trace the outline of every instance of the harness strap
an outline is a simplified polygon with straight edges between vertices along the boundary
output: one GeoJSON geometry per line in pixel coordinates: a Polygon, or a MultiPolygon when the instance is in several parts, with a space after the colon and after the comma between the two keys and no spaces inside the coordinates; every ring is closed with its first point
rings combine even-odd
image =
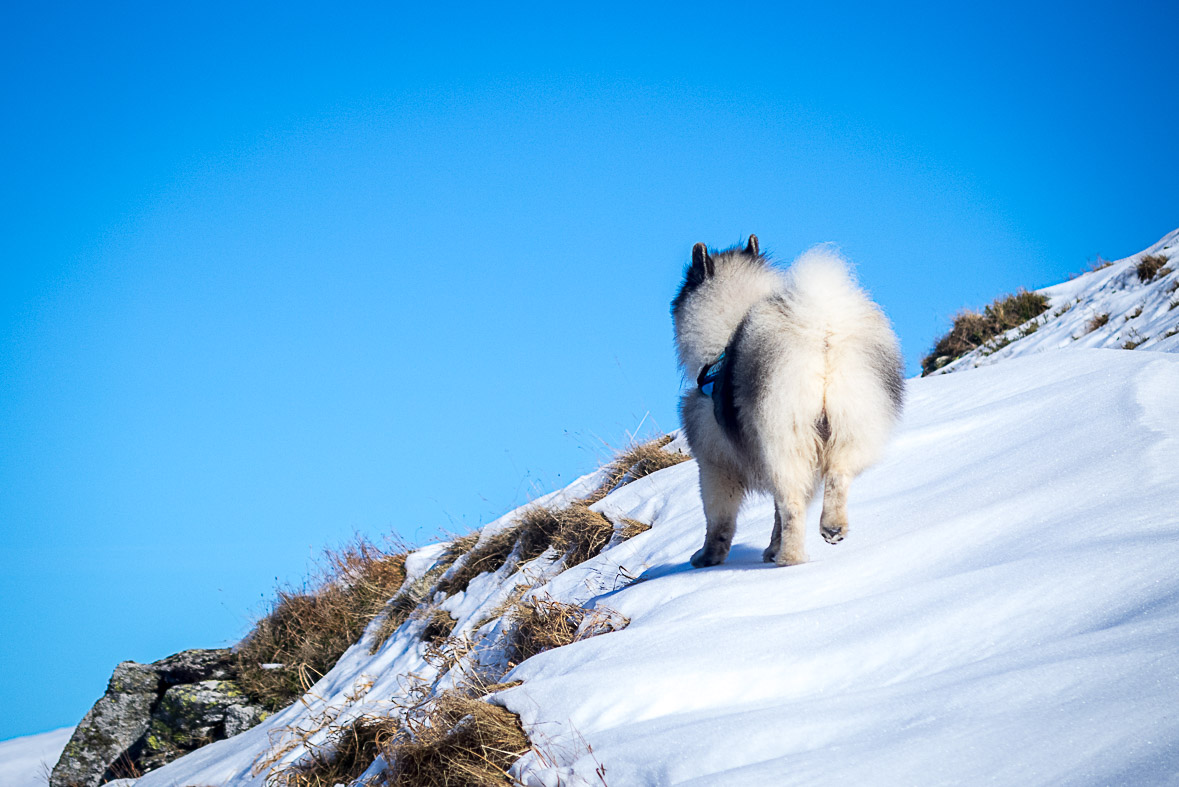
{"type": "Polygon", "coordinates": [[[720,378],[723,372],[725,356],[723,351],[720,356],[711,364],[707,365],[701,369],[697,379],[698,388],[704,395],[712,397],[716,381],[720,378]]]}

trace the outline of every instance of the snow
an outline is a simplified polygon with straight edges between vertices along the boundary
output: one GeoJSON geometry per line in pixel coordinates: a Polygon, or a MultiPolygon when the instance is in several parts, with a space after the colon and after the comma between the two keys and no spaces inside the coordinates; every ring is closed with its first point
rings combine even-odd
{"type": "Polygon", "coordinates": [[[1141,252],[1080,276],[1068,282],[1037,290],[1049,298],[1049,309],[1041,316],[1004,334],[1000,342],[1010,341],[998,350],[986,345],[946,365],[934,374],[949,373],[993,364],[999,361],[1052,350],[1074,348],[1124,348],[1129,343],[1136,343],[1134,349],[1179,352],[1179,232],[1178,228],[1141,252]],[[1137,263],[1147,254],[1165,257],[1169,271],[1148,282],[1139,281],[1136,271],[1137,263]],[[1109,321],[1097,328],[1092,321],[1101,315],[1109,315],[1109,321]]]}
{"type": "MultiPolygon", "coordinates": [[[[1173,400],[1179,389],[1179,356],[1091,349],[1021,358],[970,373],[912,380],[904,420],[884,459],[852,485],[849,539],[834,547],[819,539],[815,509],[807,526],[811,563],[779,570],[759,560],[773,521],[769,500],[753,498],[743,511],[733,552],[725,565],[693,571],[686,562],[704,533],[694,462],[687,462],[623,486],[595,506],[604,512],[650,522],[654,528],[556,576],[546,558],[510,576],[483,575],[443,603],[467,634],[519,583],[531,577],[553,598],[617,610],[630,626],[528,659],[506,677],[524,682],[496,697],[520,716],[543,757],[528,754],[516,767],[528,785],[601,784],[594,770],[603,766],[610,785],[886,784],[1179,783],[1179,571],[1179,473],[1179,423],[1173,400]]],[[[366,676],[375,682],[362,700],[342,713],[390,712],[407,674],[428,672],[418,635],[424,622],[412,620],[371,656],[371,632],[299,703],[238,737],[210,745],[139,780],[137,787],[183,784],[263,784],[250,768],[271,733],[346,703],[344,695],[366,676]]]]}
{"type": "Polygon", "coordinates": [[[45,787],[48,782],[48,773],[56,763],[61,753],[73,732],[73,726],[48,732],[0,742],[0,787],[45,787]]]}
{"type": "MultiPolygon", "coordinates": [[[[615,521],[626,516],[653,528],[567,571],[551,551],[526,565],[476,577],[465,592],[432,600],[458,620],[455,632],[483,644],[483,663],[495,663],[495,639],[503,624],[489,615],[521,585],[553,599],[619,613],[629,626],[531,657],[503,678],[522,682],[495,698],[520,716],[535,748],[513,768],[528,785],[602,784],[625,785],[874,784],[1179,784],[1179,510],[1179,354],[1179,344],[1176,271],[1142,284],[1133,270],[1144,253],[1163,254],[1179,270],[1179,229],[1142,253],[1043,291],[1051,300],[1035,331],[1015,329],[998,352],[969,354],[931,377],[910,381],[904,418],[884,458],[851,487],[849,537],[834,547],[820,540],[814,505],[807,525],[809,564],[781,569],[760,562],[774,519],[769,499],[748,500],[728,562],[696,571],[687,562],[705,533],[694,462],[686,462],[621,487],[593,506],[615,521]],[[1112,315],[1105,327],[1086,330],[1098,312],[1112,315]],[[1139,350],[1110,349],[1142,338],[1139,350]]],[[[253,772],[254,762],[297,727],[322,744],[322,719],[394,713],[410,676],[436,677],[419,637],[426,621],[412,618],[372,655],[377,621],[303,700],[235,738],[209,745],[138,780],[136,787],[264,784],[266,772],[253,772]]],[[[602,481],[599,471],[539,500],[554,505],[584,495],[602,481]]],[[[444,550],[434,544],[407,560],[410,581],[428,571],[444,550]]],[[[515,511],[485,527],[484,539],[514,521],[515,511]]],[[[295,745],[278,763],[297,761],[305,750],[295,745]]],[[[687,450],[681,435],[668,449],[687,450]]]]}

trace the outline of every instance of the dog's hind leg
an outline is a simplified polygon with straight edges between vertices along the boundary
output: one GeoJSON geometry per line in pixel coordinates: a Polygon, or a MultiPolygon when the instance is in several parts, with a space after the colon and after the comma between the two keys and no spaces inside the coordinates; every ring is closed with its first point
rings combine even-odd
{"type": "Polygon", "coordinates": [[[807,562],[805,546],[805,524],[806,508],[814,489],[818,459],[817,446],[805,436],[796,442],[796,451],[783,451],[778,455],[772,485],[775,507],[775,523],[773,536],[770,545],[762,555],[767,562],[772,560],[779,566],[794,565],[807,562]]]}
{"type": "Polygon", "coordinates": [[[847,534],[848,528],[847,503],[848,490],[852,479],[851,474],[841,473],[829,473],[826,477],[822,512],[820,520],[820,530],[823,537],[829,544],[836,544],[843,540],[847,534]]]}
{"type": "Polygon", "coordinates": [[[850,474],[840,473],[830,473],[826,476],[825,483],[823,506],[820,522],[820,530],[823,537],[829,544],[836,544],[843,540],[848,530],[847,499],[851,478],[850,474]]]}
{"type": "Polygon", "coordinates": [[[745,491],[743,484],[730,472],[700,458],[699,463],[701,491],[707,526],[706,538],[703,547],[691,557],[691,565],[698,568],[721,564],[727,558],[735,532],[736,519],[745,491]]]}
{"type": "Polygon", "coordinates": [[[763,552],[763,562],[775,562],[781,546],[782,523],[780,514],[776,506],[774,526],[770,543],[768,547],[763,552]]]}
{"type": "Polygon", "coordinates": [[[768,563],[770,550],[774,551],[772,560],[779,566],[795,565],[807,562],[807,556],[805,548],[805,518],[807,494],[805,490],[793,489],[783,494],[775,494],[775,521],[774,536],[769,547],[763,555],[768,563]]]}

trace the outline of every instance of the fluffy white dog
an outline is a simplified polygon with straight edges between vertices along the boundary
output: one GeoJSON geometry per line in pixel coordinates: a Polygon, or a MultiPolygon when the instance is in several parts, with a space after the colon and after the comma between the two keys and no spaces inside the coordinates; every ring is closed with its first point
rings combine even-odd
{"type": "Polygon", "coordinates": [[[828,543],[839,543],[848,532],[847,498],[850,481],[876,460],[901,412],[904,384],[898,341],[886,317],[855,282],[844,260],[831,248],[818,247],[805,253],[786,271],[776,268],[759,251],[757,236],[750,236],[748,245],[711,253],[703,243],[697,244],[672,309],[679,363],[698,384],[683,395],[679,409],[687,438],[698,463],[707,530],[704,546],[691,558],[695,567],[716,565],[726,560],[734,534],[737,512],[748,490],[763,490],[773,494],[776,510],[774,533],[763,557],[782,566],[806,562],[803,532],[806,509],[820,478],[826,481],[820,529],[828,543]]]}

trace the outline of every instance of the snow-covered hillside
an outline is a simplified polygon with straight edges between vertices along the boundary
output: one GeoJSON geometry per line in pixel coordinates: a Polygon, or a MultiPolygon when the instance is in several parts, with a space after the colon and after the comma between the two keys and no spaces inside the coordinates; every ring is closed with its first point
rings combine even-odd
{"type": "MultiPolygon", "coordinates": [[[[768,498],[747,501],[728,563],[698,571],[687,563],[705,533],[694,462],[686,462],[623,485],[592,506],[621,526],[633,519],[652,527],[569,569],[552,549],[530,562],[479,575],[462,592],[433,594],[376,652],[380,619],[300,701],[237,737],[213,743],[139,779],[134,787],[260,785],[360,716],[395,716],[424,679],[442,689],[459,679],[422,641],[432,612],[441,610],[457,621],[453,632],[498,681],[516,684],[491,698],[519,715],[533,747],[512,769],[525,785],[996,784],[1179,784],[1179,452],[1179,295],[1179,229],[1139,254],[1041,291],[1050,301],[1045,314],[910,385],[904,419],[884,459],[852,485],[850,537],[835,547],[822,542],[812,507],[807,535],[810,564],[780,569],[760,562],[774,518],[768,498]],[[529,596],[595,609],[623,627],[530,657],[504,675],[505,603],[529,596]],[[1141,281],[1136,267],[1148,255],[1168,261],[1151,280],[1141,281]]],[[[0,787],[44,784],[38,761],[63,746],[68,730],[0,744],[0,787]]],[[[448,552],[442,544],[419,549],[407,558],[405,588],[427,574],[448,552]]],[[[585,496],[603,482],[603,470],[535,502],[554,507],[585,496]]],[[[481,544],[518,521],[522,508],[485,527],[481,544]]],[[[360,783],[381,785],[386,763],[378,757],[360,783]]]]}
{"type": "MultiPolygon", "coordinates": [[[[912,381],[903,424],[884,459],[852,486],[850,537],[835,547],[821,542],[813,509],[808,531],[809,565],[779,569],[760,562],[773,520],[769,500],[753,500],[743,511],[733,552],[725,565],[696,571],[686,563],[704,531],[694,462],[683,463],[621,487],[594,508],[649,523],[654,527],[557,576],[546,575],[546,561],[482,576],[440,604],[459,620],[455,634],[492,636],[500,623],[483,621],[517,584],[530,584],[554,599],[612,609],[629,619],[629,626],[529,658],[504,678],[522,683],[497,694],[498,701],[520,715],[535,747],[514,769],[528,785],[603,784],[614,785],[1179,783],[1179,509],[1178,355],[1090,349],[1019,359],[974,372],[912,381]]],[[[307,725],[332,706],[350,713],[390,713],[409,673],[430,674],[420,636],[425,621],[411,620],[370,656],[374,625],[304,700],[242,735],[206,747],[140,779],[136,787],[263,784],[251,767],[288,725],[307,725]]],[[[412,555],[408,569],[420,575],[441,552],[434,546],[412,555]]],[[[595,484],[587,477],[562,494],[574,497],[595,484]]]]}
{"type": "Polygon", "coordinates": [[[1143,251],[1072,279],[1037,291],[1049,298],[1049,309],[1036,319],[1008,331],[933,373],[942,374],[993,364],[1001,360],[1058,349],[1073,348],[1125,348],[1179,352],[1179,228],[1143,251]],[[1149,281],[1140,280],[1137,267],[1144,257],[1166,259],[1165,266],[1149,281]]]}

